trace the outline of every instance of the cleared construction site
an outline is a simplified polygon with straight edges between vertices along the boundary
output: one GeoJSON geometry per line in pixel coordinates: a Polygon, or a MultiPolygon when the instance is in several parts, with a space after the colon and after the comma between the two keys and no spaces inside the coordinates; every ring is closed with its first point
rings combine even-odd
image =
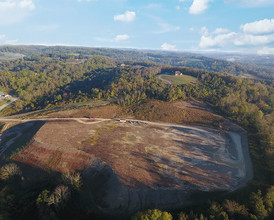
{"type": "MultiPolygon", "coordinates": [[[[252,168],[248,151],[247,136],[244,130],[237,126],[230,123],[226,131],[209,128],[157,122],[111,119],[63,118],[43,118],[43,124],[37,131],[27,146],[19,153],[13,156],[13,160],[33,167],[60,172],[81,172],[98,209],[105,213],[123,214],[128,213],[133,213],[137,210],[149,208],[175,208],[190,203],[193,193],[201,192],[232,191],[245,185],[252,177],[252,168]]],[[[35,119],[28,119],[27,123],[35,123],[35,119]]]]}

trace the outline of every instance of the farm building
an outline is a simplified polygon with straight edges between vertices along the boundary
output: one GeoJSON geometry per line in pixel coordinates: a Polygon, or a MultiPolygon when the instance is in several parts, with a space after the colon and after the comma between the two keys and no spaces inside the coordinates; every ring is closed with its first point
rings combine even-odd
{"type": "Polygon", "coordinates": [[[179,71],[175,71],[175,76],[184,75],[179,71]]]}

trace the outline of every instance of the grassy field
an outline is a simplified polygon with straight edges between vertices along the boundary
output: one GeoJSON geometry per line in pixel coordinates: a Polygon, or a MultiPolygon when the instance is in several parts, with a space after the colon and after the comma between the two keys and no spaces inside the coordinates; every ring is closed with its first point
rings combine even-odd
{"type": "Polygon", "coordinates": [[[0,106],[1,106],[7,103],[9,101],[5,100],[1,100],[0,102],[0,106]]]}
{"type": "Polygon", "coordinates": [[[173,75],[161,75],[161,78],[170,82],[175,85],[186,84],[192,83],[196,83],[197,82],[197,78],[187,75],[171,76],[173,75]]]}

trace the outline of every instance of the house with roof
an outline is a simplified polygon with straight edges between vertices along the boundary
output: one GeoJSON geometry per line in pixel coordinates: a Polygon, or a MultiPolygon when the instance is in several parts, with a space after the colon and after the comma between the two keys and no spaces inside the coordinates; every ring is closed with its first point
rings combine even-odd
{"type": "Polygon", "coordinates": [[[179,71],[175,71],[175,75],[174,73],[175,76],[184,75],[179,71]]]}

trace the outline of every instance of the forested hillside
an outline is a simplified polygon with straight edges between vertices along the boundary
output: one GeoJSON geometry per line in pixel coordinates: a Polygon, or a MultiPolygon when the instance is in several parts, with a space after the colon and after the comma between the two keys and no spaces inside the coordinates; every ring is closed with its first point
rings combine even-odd
{"type": "MultiPolygon", "coordinates": [[[[21,98],[4,111],[5,114],[24,112],[64,105],[106,99],[117,99],[117,105],[134,110],[142,101],[152,99],[161,100],[167,103],[178,99],[183,100],[195,99],[203,101],[213,107],[215,111],[241,125],[248,131],[249,144],[255,173],[254,180],[246,187],[238,192],[224,195],[203,206],[184,207],[172,213],[175,219],[206,219],[271,219],[274,215],[274,202],[273,198],[274,174],[273,117],[274,97],[273,80],[246,79],[222,73],[213,72],[187,67],[176,67],[177,64],[188,65],[184,58],[175,58],[164,54],[160,56],[149,53],[123,51],[121,57],[118,50],[56,47],[2,47],[1,52],[6,51],[27,54],[24,58],[0,63],[0,89],[21,98]],[[180,85],[167,85],[158,79],[157,75],[163,73],[174,73],[176,70],[196,78],[198,82],[180,85]],[[124,60],[128,56],[133,59],[137,57],[138,61],[124,60]],[[104,57],[95,55],[86,55],[91,53],[104,55],[104,57]],[[139,60],[153,61],[155,62],[143,62],[139,60]],[[77,53],[77,55],[67,54],[63,53],[77,53]],[[29,55],[33,52],[37,55],[29,55]],[[165,65],[171,64],[176,66],[165,65]]],[[[78,214],[83,217],[92,216],[89,210],[82,210],[73,202],[68,207],[61,210],[45,205],[45,198],[50,195],[50,191],[45,191],[46,182],[43,191],[38,186],[34,186],[36,194],[28,191],[20,178],[20,170],[15,166],[12,179],[7,174],[7,168],[4,164],[0,170],[0,218],[7,219],[15,219],[21,216],[31,216],[31,212],[35,210],[36,214],[33,219],[43,212],[48,213],[55,218],[62,216],[69,216],[69,213],[78,214]],[[36,193],[40,190],[39,197],[36,193]],[[75,210],[70,209],[75,206],[75,210]]],[[[211,70],[226,72],[225,69],[232,68],[235,73],[239,73],[240,70],[222,61],[213,61],[203,58],[203,62],[199,61],[194,64],[206,70],[206,65],[210,65],[211,70]]],[[[81,191],[81,185],[74,181],[72,176],[62,176],[58,181],[71,181],[74,195],[81,191]]],[[[258,72],[254,75],[270,78],[264,73],[258,72]]],[[[150,215],[154,213],[139,213],[134,217],[150,215]]]]}
{"type": "Polygon", "coordinates": [[[27,55],[26,56],[35,54],[38,55],[52,53],[72,54],[89,55],[96,55],[109,57],[115,59],[116,61],[123,62],[130,60],[134,60],[154,62],[176,66],[186,66],[205,70],[231,74],[234,75],[241,76],[245,78],[256,77],[264,79],[273,79],[274,71],[274,67],[267,64],[273,62],[273,60],[268,60],[266,64],[266,62],[259,62],[263,65],[253,65],[257,63],[253,61],[253,64],[248,63],[248,65],[242,63],[236,62],[229,62],[224,59],[220,59],[212,58],[193,53],[172,52],[162,51],[119,49],[98,48],[76,47],[66,47],[58,46],[54,47],[38,46],[0,46],[0,52],[10,54],[10,53],[27,55]]]}

